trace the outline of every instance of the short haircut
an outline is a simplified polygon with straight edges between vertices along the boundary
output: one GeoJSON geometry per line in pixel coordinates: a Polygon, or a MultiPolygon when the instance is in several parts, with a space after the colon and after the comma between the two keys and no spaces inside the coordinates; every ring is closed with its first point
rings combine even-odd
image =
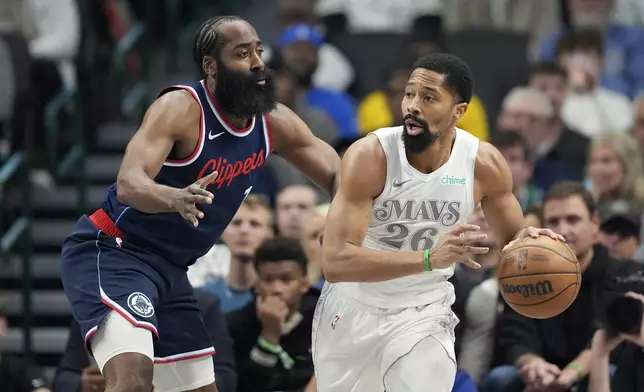
{"type": "Polygon", "coordinates": [[[457,95],[458,99],[458,103],[469,103],[472,97],[474,86],[474,77],[468,65],[461,59],[455,55],[444,53],[434,53],[422,57],[415,62],[413,66],[413,70],[420,68],[440,74],[445,76],[444,86],[453,93],[457,95]]]}
{"type": "Polygon", "coordinates": [[[269,202],[265,196],[256,194],[251,194],[246,197],[241,205],[249,208],[253,210],[257,208],[262,208],[266,210],[269,214],[269,225],[272,225],[273,221],[273,212],[269,202]]]}
{"type": "Polygon", "coordinates": [[[600,31],[593,29],[574,29],[565,32],[560,38],[557,43],[556,52],[557,57],[563,54],[579,51],[592,51],[602,56],[604,52],[604,38],[600,31]]]}
{"type": "Polygon", "coordinates": [[[291,238],[277,236],[266,240],[255,250],[254,257],[255,268],[259,271],[259,266],[263,264],[272,262],[291,261],[296,262],[301,269],[303,276],[306,276],[308,260],[305,252],[299,240],[291,238]]]}
{"type": "Polygon", "coordinates": [[[498,131],[491,137],[491,144],[500,150],[505,148],[509,148],[513,147],[518,146],[523,150],[524,156],[524,160],[528,162],[532,160],[532,152],[529,145],[527,141],[519,132],[515,131],[505,132],[498,131]]]}
{"type": "Polygon", "coordinates": [[[563,67],[558,64],[554,62],[541,62],[532,66],[529,75],[529,80],[539,75],[558,76],[567,81],[567,71],[563,67]]]}
{"type": "Polygon", "coordinates": [[[580,196],[586,206],[591,217],[597,212],[597,205],[591,193],[588,191],[583,183],[574,181],[562,181],[554,184],[548,189],[543,199],[542,206],[546,205],[548,201],[562,199],[564,199],[575,196],[580,196]]]}
{"type": "Polygon", "coordinates": [[[218,30],[221,25],[238,21],[243,21],[245,20],[237,16],[229,16],[219,16],[211,18],[204,22],[199,28],[195,37],[193,48],[193,60],[196,66],[202,75],[204,72],[202,67],[203,57],[211,55],[218,59],[221,49],[225,43],[218,30]]]}

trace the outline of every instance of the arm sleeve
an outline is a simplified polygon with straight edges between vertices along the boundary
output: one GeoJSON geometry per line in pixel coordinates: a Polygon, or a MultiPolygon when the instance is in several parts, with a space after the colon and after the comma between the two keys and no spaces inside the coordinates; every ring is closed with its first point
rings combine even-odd
{"type": "Polygon", "coordinates": [[[498,298],[496,287],[492,287],[491,281],[485,281],[480,285],[473,289],[465,305],[465,318],[467,321],[464,333],[462,338],[461,351],[458,357],[459,361],[459,368],[469,373],[476,382],[480,382],[490,369],[493,357],[494,336],[497,311],[498,298]]]}

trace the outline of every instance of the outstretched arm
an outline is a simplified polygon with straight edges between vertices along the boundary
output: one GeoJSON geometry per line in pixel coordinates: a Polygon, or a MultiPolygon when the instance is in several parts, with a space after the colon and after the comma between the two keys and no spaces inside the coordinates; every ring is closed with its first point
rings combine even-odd
{"type": "Polygon", "coordinates": [[[315,136],[303,120],[287,107],[280,104],[268,117],[269,126],[273,136],[274,148],[277,154],[287,160],[310,178],[313,182],[332,196],[334,196],[338,188],[339,182],[340,159],[336,151],[326,143],[315,136]]]}
{"type": "Polygon", "coordinates": [[[505,159],[499,151],[489,143],[481,142],[479,148],[475,170],[476,170],[477,190],[482,195],[481,206],[490,227],[503,246],[516,239],[528,236],[535,237],[539,235],[547,235],[554,239],[564,241],[564,238],[548,229],[532,228],[525,228],[523,212],[519,203],[513,193],[513,181],[510,169],[505,159]]]}
{"type": "MultiPolygon", "coordinates": [[[[184,138],[191,132],[199,132],[201,111],[199,105],[188,91],[176,90],[163,95],[150,106],[139,129],[128,144],[117,178],[117,196],[120,201],[146,213],[170,212],[175,210],[172,204],[178,189],[158,184],[154,180],[177,140],[184,138]]],[[[205,198],[201,202],[206,202],[205,198]]]]}

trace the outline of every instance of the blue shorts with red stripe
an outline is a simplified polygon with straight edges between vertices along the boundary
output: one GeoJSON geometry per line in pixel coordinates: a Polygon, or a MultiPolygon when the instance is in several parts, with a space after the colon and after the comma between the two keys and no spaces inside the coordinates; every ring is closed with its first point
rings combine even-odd
{"type": "Polygon", "coordinates": [[[155,363],[166,363],[212,355],[214,350],[185,270],[165,260],[160,256],[130,244],[105,213],[101,209],[90,216],[82,216],[77,223],[72,234],[66,238],[62,246],[61,275],[64,288],[75,318],[81,326],[81,331],[86,343],[101,327],[101,322],[111,311],[115,311],[136,326],[151,331],[155,339],[155,363]]]}

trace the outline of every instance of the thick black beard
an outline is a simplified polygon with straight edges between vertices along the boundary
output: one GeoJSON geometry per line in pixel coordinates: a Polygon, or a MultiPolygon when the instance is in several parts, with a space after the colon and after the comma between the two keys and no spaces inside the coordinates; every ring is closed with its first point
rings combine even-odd
{"type": "Polygon", "coordinates": [[[432,144],[436,142],[441,135],[430,132],[428,123],[421,119],[410,114],[403,117],[403,127],[402,140],[407,151],[414,154],[421,153],[429,148],[432,144]],[[417,135],[410,135],[405,124],[408,119],[412,120],[422,126],[423,132],[417,135]]]}
{"type": "Polygon", "coordinates": [[[273,73],[267,68],[249,74],[230,70],[220,61],[218,67],[215,82],[215,90],[213,94],[219,107],[223,112],[238,118],[249,118],[259,115],[264,115],[275,109],[277,103],[273,73]],[[265,79],[265,84],[261,85],[256,82],[261,79],[265,79]]]}

